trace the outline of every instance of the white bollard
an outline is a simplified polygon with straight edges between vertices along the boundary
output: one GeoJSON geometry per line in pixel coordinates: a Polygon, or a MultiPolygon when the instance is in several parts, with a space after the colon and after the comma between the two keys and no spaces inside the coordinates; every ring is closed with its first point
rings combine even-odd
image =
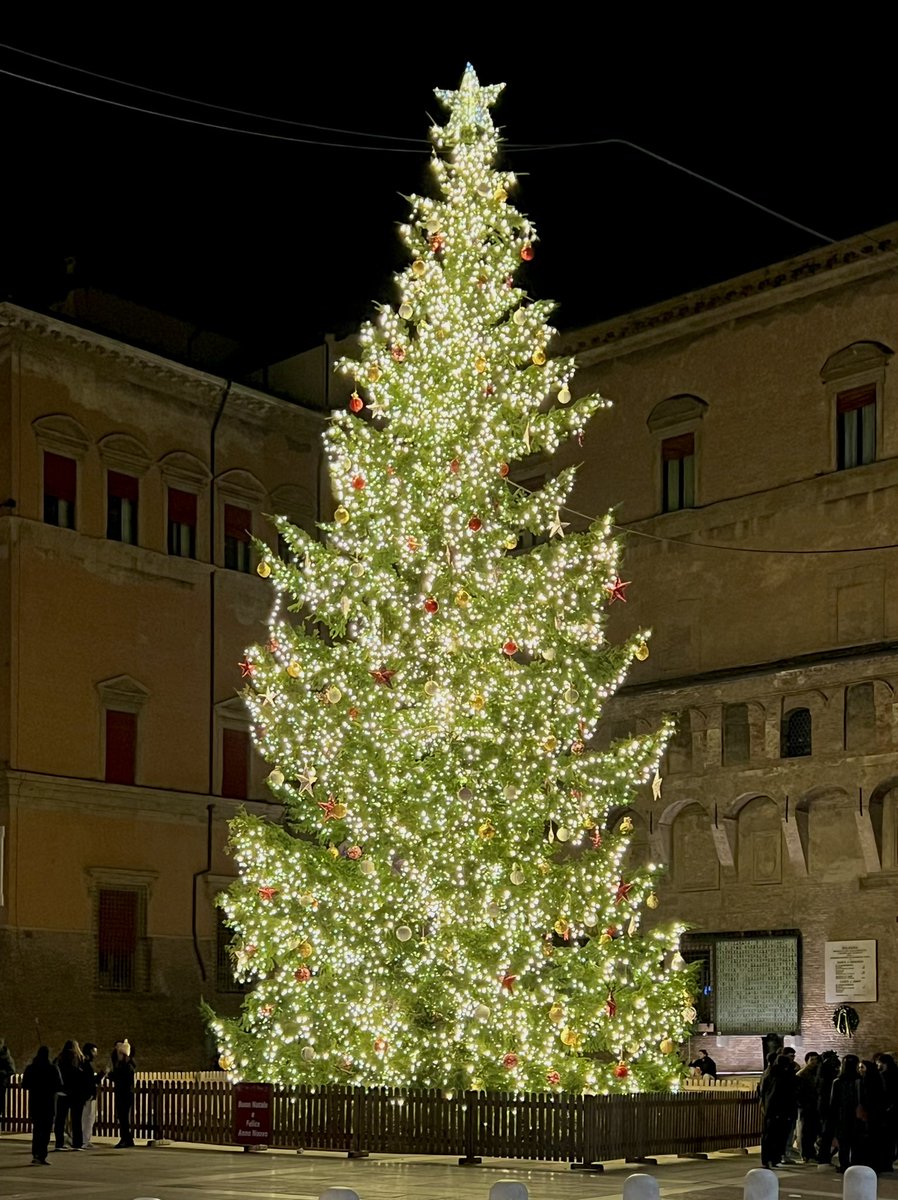
{"type": "Polygon", "coordinates": [[[352,1189],[341,1187],[330,1187],[320,1194],[319,1200],[359,1200],[358,1194],[352,1189]]]}
{"type": "Polygon", "coordinates": [[[625,1179],[623,1187],[623,1200],[659,1200],[659,1187],[658,1180],[649,1174],[641,1173],[634,1173],[625,1179]]]}
{"type": "Polygon", "coordinates": [[[877,1174],[870,1166],[857,1165],[846,1168],[843,1179],[843,1200],[877,1200],[877,1174]]]}
{"type": "Polygon", "coordinates": [[[772,1170],[764,1168],[751,1169],[745,1176],[743,1191],[743,1200],[778,1200],[779,1192],[779,1178],[772,1170]]]}
{"type": "Polygon", "coordinates": [[[528,1200],[528,1189],[525,1184],[517,1181],[504,1180],[493,1183],[489,1194],[490,1200],[528,1200]]]}

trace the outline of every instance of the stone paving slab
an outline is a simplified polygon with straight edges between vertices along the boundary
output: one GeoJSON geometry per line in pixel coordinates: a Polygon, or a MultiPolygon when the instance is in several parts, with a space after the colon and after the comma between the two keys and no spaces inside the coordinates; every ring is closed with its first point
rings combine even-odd
{"type": "MultiPolygon", "coordinates": [[[[89,1152],[50,1152],[50,1167],[31,1166],[29,1138],[7,1135],[0,1138],[0,1196],[7,1200],[178,1200],[316,1200],[329,1185],[355,1188],[361,1200],[488,1200],[491,1184],[500,1178],[526,1182],[532,1200],[614,1200],[621,1195],[625,1178],[638,1170],[657,1176],[663,1198],[695,1196],[702,1200],[741,1200],[744,1174],[759,1163],[758,1154],[715,1153],[706,1161],[661,1157],[657,1166],[608,1163],[604,1174],[573,1172],[564,1165],[487,1160],[479,1167],[459,1167],[453,1159],[380,1155],[355,1161],[336,1154],[275,1151],[252,1155],[230,1148],[172,1146],[115,1151],[110,1141],[89,1152]]],[[[836,1172],[798,1166],[777,1172],[780,1177],[780,1200],[816,1200],[841,1197],[841,1178],[836,1172]]],[[[880,1177],[879,1200],[898,1200],[898,1177],[880,1177]]]]}

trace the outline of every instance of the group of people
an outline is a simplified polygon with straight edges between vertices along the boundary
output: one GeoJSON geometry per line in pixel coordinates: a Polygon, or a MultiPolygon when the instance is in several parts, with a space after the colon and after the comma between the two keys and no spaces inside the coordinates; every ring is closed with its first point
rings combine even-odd
{"type": "Polygon", "coordinates": [[[114,1105],[119,1138],[116,1148],[134,1147],[131,1123],[134,1095],[135,1066],[130,1043],[125,1039],[114,1044],[108,1067],[97,1062],[97,1045],[86,1041],[82,1048],[76,1040],[67,1040],[57,1058],[51,1059],[47,1045],[41,1046],[23,1073],[22,1086],[28,1095],[30,1120],[32,1125],[32,1164],[50,1165],[48,1154],[51,1135],[55,1135],[55,1151],[90,1149],[96,1122],[98,1090],[106,1078],[110,1079],[114,1094],[114,1105]],[[67,1124],[69,1129],[70,1147],[66,1142],[67,1124]]]}
{"type": "Polygon", "coordinates": [[[841,1061],[835,1051],[805,1053],[803,1066],[797,1065],[793,1047],[769,1054],[758,1092],[763,1117],[761,1151],[762,1166],[773,1167],[792,1162],[830,1164],[837,1152],[839,1172],[851,1165],[868,1165],[878,1173],[890,1171],[898,1155],[898,1065],[892,1055],[882,1052],[863,1062],[854,1054],[845,1054],[841,1061]]]}

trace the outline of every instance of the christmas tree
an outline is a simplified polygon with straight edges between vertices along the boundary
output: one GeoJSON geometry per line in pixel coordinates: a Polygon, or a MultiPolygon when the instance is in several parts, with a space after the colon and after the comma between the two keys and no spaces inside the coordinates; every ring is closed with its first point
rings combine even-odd
{"type": "Polygon", "coordinates": [[[274,520],[291,553],[282,560],[261,544],[260,574],[273,580],[274,600],[268,644],[249,649],[242,665],[258,748],[273,768],[267,780],[286,810],[283,825],[243,813],[230,827],[240,878],[222,898],[238,976],[253,983],[237,1022],[210,1016],[225,1066],[244,1078],[303,1083],[614,1091],[667,1087],[682,1070],[674,1050],[690,1017],[689,976],[677,951],[679,928],[641,929],[642,906],[656,907],[652,868],[626,871],[628,821],[608,822],[654,773],[668,730],[590,748],[604,700],[620,685],[634,656],[645,657],[645,632],[613,646],[602,635],[609,604],[627,599],[609,518],[573,534],[562,517],[575,472],[567,469],[535,491],[514,484],[514,465],[582,434],[601,397],[572,398],[573,361],[549,355],[551,304],[532,300],[514,276],[535,254],[536,230],[509,202],[516,178],[494,166],[499,140],[489,112],[502,86],[482,87],[469,66],[458,91],[437,91],[449,119],[432,131],[437,198],[411,196],[412,215],[401,231],[411,262],[396,278],[398,302],[361,329],[359,359],[338,364],[347,377],[347,409],[334,415],[325,442],[337,507],[319,542],[279,517],[274,520]]]}

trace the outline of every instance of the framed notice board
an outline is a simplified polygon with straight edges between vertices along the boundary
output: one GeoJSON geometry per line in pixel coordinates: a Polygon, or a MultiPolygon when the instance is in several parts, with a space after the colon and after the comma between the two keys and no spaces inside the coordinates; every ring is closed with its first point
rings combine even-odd
{"type": "Polygon", "coordinates": [[[716,976],[716,1026],[719,1033],[725,1035],[755,1035],[770,1032],[793,1034],[798,1031],[800,1019],[800,943],[797,933],[789,932],[764,936],[719,937],[715,944],[716,976]]]}

